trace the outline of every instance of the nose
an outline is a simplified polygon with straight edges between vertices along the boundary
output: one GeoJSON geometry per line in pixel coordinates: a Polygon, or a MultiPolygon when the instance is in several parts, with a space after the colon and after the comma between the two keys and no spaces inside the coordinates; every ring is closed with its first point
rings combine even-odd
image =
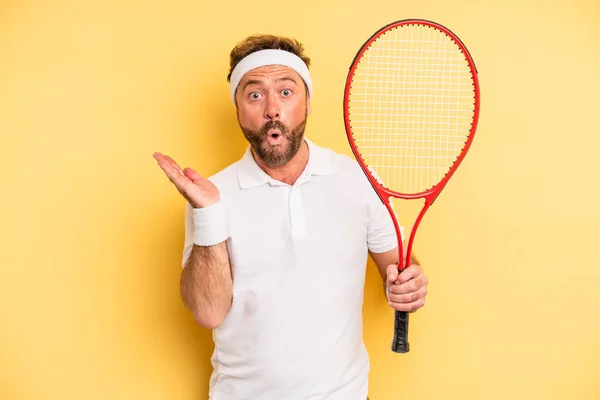
{"type": "Polygon", "coordinates": [[[269,120],[278,120],[280,117],[280,105],[276,95],[272,93],[268,94],[266,103],[265,108],[265,118],[269,120]]]}

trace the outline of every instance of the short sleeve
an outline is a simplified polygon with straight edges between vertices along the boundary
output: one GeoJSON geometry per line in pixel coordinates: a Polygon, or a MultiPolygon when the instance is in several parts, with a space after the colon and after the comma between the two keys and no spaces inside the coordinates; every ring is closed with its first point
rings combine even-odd
{"type": "MultiPolygon", "coordinates": [[[[398,247],[398,240],[392,219],[386,207],[375,192],[372,190],[372,196],[369,196],[367,205],[369,217],[367,236],[367,242],[369,251],[376,253],[383,253],[398,247]]],[[[404,241],[404,229],[401,224],[399,227],[402,237],[404,241]]]]}

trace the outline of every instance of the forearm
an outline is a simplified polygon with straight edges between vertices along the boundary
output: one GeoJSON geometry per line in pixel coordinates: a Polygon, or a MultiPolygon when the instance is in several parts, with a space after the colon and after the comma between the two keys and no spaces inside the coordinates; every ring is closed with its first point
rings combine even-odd
{"type": "Polygon", "coordinates": [[[420,263],[414,252],[411,252],[411,260],[410,265],[420,265],[420,263]]]}
{"type": "Polygon", "coordinates": [[[232,277],[226,241],[213,246],[200,246],[194,245],[190,257],[183,270],[181,278],[181,293],[184,304],[191,310],[197,322],[204,327],[211,329],[218,327],[223,321],[229,311],[232,300],[232,277]]]}

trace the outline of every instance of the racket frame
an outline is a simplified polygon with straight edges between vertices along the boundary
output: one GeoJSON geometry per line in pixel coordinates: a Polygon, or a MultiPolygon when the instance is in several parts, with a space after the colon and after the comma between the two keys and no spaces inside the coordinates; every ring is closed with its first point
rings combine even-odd
{"type": "MultiPolygon", "coordinates": [[[[478,78],[478,72],[470,53],[462,41],[449,29],[435,22],[423,19],[405,19],[390,23],[377,31],[365,42],[355,56],[349,70],[344,90],[343,107],[344,122],[347,136],[351,149],[361,168],[367,177],[371,185],[387,209],[393,221],[398,241],[398,268],[400,272],[410,266],[412,247],[415,235],[423,216],[439,195],[462,162],[472,143],[479,119],[480,97],[480,90],[478,78]],[[466,59],[473,79],[474,91],[474,109],[473,120],[470,131],[464,146],[456,160],[443,178],[431,188],[422,192],[410,194],[404,194],[385,188],[372,174],[363,159],[353,137],[349,111],[349,102],[354,74],[362,57],[373,42],[386,32],[404,25],[411,25],[413,24],[424,25],[430,28],[437,29],[447,35],[458,45],[466,59]],[[412,227],[408,241],[405,257],[401,230],[390,201],[390,197],[399,198],[408,200],[425,198],[425,202],[412,227]]],[[[395,310],[395,323],[394,336],[392,344],[392,351],[399,353],[405,353],[409,351],[408,334],[408,313],[395,310]]]]}

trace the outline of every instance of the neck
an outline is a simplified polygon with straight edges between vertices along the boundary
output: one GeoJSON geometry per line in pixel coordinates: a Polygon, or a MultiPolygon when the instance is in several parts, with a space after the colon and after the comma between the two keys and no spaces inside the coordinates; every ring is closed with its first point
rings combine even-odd
{"type": "Polygon", "coordinates": [[[290,185],[294,184],[304,170],[308,161],[309,153],[307,142],[303,141],[302,145],[294,157],[284,165],[276,167],[270,166],[266,164],[252,152],[254,159],[259,167],[272,178],[290,185]]]}

